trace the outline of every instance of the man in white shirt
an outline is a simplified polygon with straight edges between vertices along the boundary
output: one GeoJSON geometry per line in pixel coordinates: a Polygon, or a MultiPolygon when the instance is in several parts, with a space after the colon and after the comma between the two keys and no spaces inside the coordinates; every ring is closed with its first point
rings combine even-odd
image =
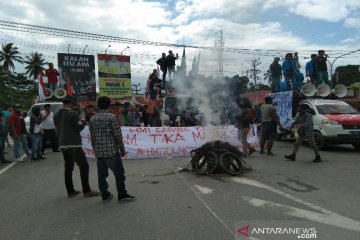
{"type": "Polygon", "coordinates": [[[42,143],[42,147],[41,151],[43,154],[46,147],[46,142],[49,141],[51,142],[51,146],[53,150],[53,152],[61,152],[58,149],[59,146],[57,133],[56,133],[55,129],[54,120],[53,121],[54,114],[51,110],[51,106],[50,104],[46,104],[45,106],[44,104],[44,109],[41,113],[43,120],[40,125],[40,126],[43,131],[42,143]]]}

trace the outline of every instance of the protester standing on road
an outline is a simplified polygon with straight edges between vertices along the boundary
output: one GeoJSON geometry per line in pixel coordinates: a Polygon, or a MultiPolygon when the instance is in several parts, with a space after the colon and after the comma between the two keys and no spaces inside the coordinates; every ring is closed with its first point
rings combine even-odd
{"type": "Polygon", "coordinates": [[[250,125],[252,121],[253,118],[250,101],[246,98],[240,98],[238,103],[239,109],[239,114],[235,115],[236,126],[238,129],[238,138],[239,140],[242,144],[242,156],[246,158],[254,152],[257,151],[248,143],[247,138],[248,134],[250,130],[250,125]]]}
{"type": "Polygon", "coordinates": [[[300,104],[298,108],[298,112],[296,116],[294,121],[290,127],[290,129],[294,127],[296,127],[298,135],[294,144],[292,154],[283,156],[291,161],[295,161],[296,155],[299,148],[299,147],[306,138],[308,140],[307,141],[314,150],[315,154],[315,158],[313,162],[322,162],[319,151],[315,143],[314,137],[313,124],[313,119],[312,114],[308,112],[308,105],[304,104],[300,104]]]}
{"type": "Polygon", "coordinates": [[[85,122],[87,126],[90,122],[91,117],[95,115],[96,114],[94,106],[91,104],[87,105],[86,107],[85,122]]]}
{"type": "Polygon", "coordinates": [[[1,107],[0,109],[0,161],[3,165],[4,164],[11,162],[7,160],[4,155],[5,145],[6,138],[8,133],[8,127],[4,124],[3,113],[1,107]]]}
{"type": "Polygon", "coordinates": [[[9,105],[7,111],[6,110],[4,111],[3,109],[3,124],[7,127],[8,131],[5,141],[8,148],[12,146],[10,145],[9,140],[9,131],[10,127],[8,121],[9,116],[13,113],[13,105],[9,105]]]}
{"type": "Polygon", "coordinates": [[[47,141],[50,141],[53,152],[60,152],[59,147],[58,135],[57,134],[55,130],[54,119],[54,114],[51,109],[51,105],[49,104],[44,104],[44,109],[41,113],[42,119],[40,126],[43,132],[42,141],[42,146],[41,151],[43,155],[46,148],[46,145],[47,141]]]}
{"type": "Polygon", "coordinates": [[[14,150],[15,160],[21,162],[19,161],[24,161],[20,156],[20,143],[21,145],[23,150],[29,159],[30,157],[30,151],[28,147],[28,143],[26,138],[27,130],[26,132],[26,127],[23,115],[21,112],[21,108],[20,104],[15,104],[13,108],[14,110],[12,114],[9,117],[8,121],[10,125],[10,135],[13,140],[14,144],[14,150]]]}
{"type": "Polygon", "coordinates": [[[54,118],[54,123],[57,131],[59,135],[59,139],[60,147],[62,150],[65,163],[65,184],[68,196],[70,198],[80,194],[80,192],[75,190],[73,185],[72,174],[74,167],[75,162],[79,167],[82,186],[83,194],[84,197],[88,197],[99,196],[99,192],[92,191],[89,185],[89,165],[86,158],[85,154],[82,148],[82,139],[80,133],[85,127],[85,123],[80,121],[79,114],[72,109],[76,107],[76,102],[75,98],[70,96],[66,96],[63,100],[63,107],[59,111],[55,113],[54,118]]]}
{"type": "Polygon", "coordinates": [[[104,201],[109,201],[113,196],[108,190],[108,184],[106,180],[108,176],[108,169],[110,168],[115,177],[118,194],[118,202],[123,202],[136,200],[136,197],[129,195],[126,190],[125,185],[125,179],[124,170],[121,157],[124,157],[126,153],[122,139],[122,133],[115,115],[109,112],[108,110],[111,104],[111,101],[109,97],[104,96],[98,98],[98,104],[99,112],[91,118],[89,126],[92,146],[97,159],[98,177],[98,181],[102,199],[104,201]]]}
{"type": "MultiPolygon", "coordinates": [[[[122,125],[122,106],[120,102],[116,101],[112,103],[111,102],[111,107],[109,111],[116,116],[119,126],[120,128],[122,125]]],[[[89,123],[90,125],[90,122],[89,123]]]]}
{"type": "Polygon", "coordinates": [[[41,110],[39,106],[34,106],[31,113],[30,120],[30,129],[29,129],[31,136],[31,161],[37,161],[35,160],[45,159],[41,154],[42,138],[42,134],[40,125],[42,121],[41,110]]]}
{"type": "Polygon", "coordinates": [[[266,143],[267,145],[267,155],[274,155],[271,150],[272,150],[274,140],[276,139],[277,130],[278,118],[276,111],[272,103],[273,103],[272,98],[269,96],[265,97],[265,102],[266,103],[261,106],[261,123],[262,123],[261,127],[260,150],[260,154],[265,154],[264,149],[266,143]]]}

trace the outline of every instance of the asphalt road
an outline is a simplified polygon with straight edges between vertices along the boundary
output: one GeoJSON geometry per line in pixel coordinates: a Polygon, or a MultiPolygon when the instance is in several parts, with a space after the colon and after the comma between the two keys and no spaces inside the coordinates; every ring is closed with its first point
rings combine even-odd
{"type": "MultiPolygon", "coordinates": [[[[299,236],[291,235],[271,236],[250,234],[247,238],[237,230],[248,225],[259,225],[279,227],[288,224],[297,224],[303,226],[316,227],[317,237],[307,235],[308,239],[360,239],[360,167],[359,152],[354,151],[350,146],[333,147],[322,153],[323,163],[312,163],[313,153],[309,147],[302,145],[296,162],[285,161],[283,155],[291,152],[292,142],[276,142],[274,149],[275,156],[266,156],[256,153],[244,160],[255,169],[242,177],[232,177],[225,174],[219,174],[215,176],[200,176],[190,172],[176,172],[180,168],[186,166],[191,157],[135,160],[125,160],[124,165],[127,177],[126,184],[129,193],[134,195],[139,199],[133,202],[120,204],[114,199],[107,203],[102,203],[100,198],[86,198],[79,196],[69,199],[66,194],[63,177],[63,161],[61,153],[46,152],[47,159],[39,162],[24,161],[0,166],[0,240],[21,239],[27,240],[52,239],[76,240],[85,239],[162,239],[166,240],[183,239],[299,239],[299,236]]],[[[96,160],[89,160],[91,187],[97,191],[96,160]]],[[[80,179],[78,169],[74,173],[74,185],[80,190],[80,179]]],[[[116,193],[114,178],[111,174],[109,180],[111,192],[116,193]]],[[[7,147],[10,160],[12,154],[7,147]]]]}

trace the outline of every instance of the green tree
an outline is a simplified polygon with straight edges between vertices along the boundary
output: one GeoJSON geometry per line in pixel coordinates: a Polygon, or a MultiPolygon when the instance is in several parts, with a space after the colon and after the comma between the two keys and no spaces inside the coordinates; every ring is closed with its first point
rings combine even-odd
{"type": "Polygon", "coordinates": [[[352,84],[356,82],[360,82],[360,73],[359,69],[360,65],[348,65],[346,66],[340,66],[336,68],[335,73],[333,76],[332,80],[333,82],[333,86],[335,86],[337,84],[342,84],[346,86],[350,86],[352,84]]]}
{"type": "Polygon", "coordinates": [[[28,55],[25,58],[27,59],[23,62],[28,65],[24,68],[28,71],[25,72],[25,74],[29,74],[29,78],[33,77],[33,79],[37,79],[41,71],[43,73],[45,69],[44,66],[45,65],[48,63],[44,59],[42,54],[37,52],[32,52],[32,53],[28,55]]]}
{"type": "Polygon", "coordinates": [[[269,85],[271,86],[272,82],[271,70],[269,69],[263,74],[265,82],[267,80],[269,85]]]}
{"type": "Polygon", "coordinates": [[[34,88],[35,84],[34,81],[29,81],[24,74],[20,74],[8,72],[0,65],[0,87],[1,91],[0,98],[0,106],[7,106],[14,103],[19,103],[26,109],[31,106],[32,99],[35,93],[34,88]]]}
{"type": "Polygon", "coordinates": [[[1,62],[4,69],[4,71],[5,71],[10,73],[15,70],[15,67],[14,62],[18,62],[21,63],[23,62],[23,58],[20,55],[20,51],[19,53],[18,48],[13,46],[13,43],[9,43],[5,44],[3,42],[0,52],[0,64],[1,62]]]}

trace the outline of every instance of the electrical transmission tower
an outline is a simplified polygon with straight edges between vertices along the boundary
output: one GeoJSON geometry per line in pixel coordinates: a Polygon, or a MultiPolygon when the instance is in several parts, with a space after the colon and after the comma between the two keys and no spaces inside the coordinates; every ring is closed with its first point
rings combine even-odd
{"type": "Polygon", "coordinates": [[[252,60],[251,65],[251,69],[249,71],[250,78],[254,79],[254,84],[256,87],[257,83],[257,80],[261,78],[257,75],[262,71],[258,69],[257,66],[261,65],[261,61],[258,59],[260,58],[256,59],[252,60]]]}
{"type": "Polygon", "coordinates": [[[135,87],[133,88],[132,89],[133,95],[135,91],[135,94],[140,94],[138,93],[142,90],[138,89],[139,85],[140,87],[140,83],[136,84],[132,84],[132,87],[135,87]]]}
{"type": "Polygon", "coordinates": [[[221,80],[224,77],[223,60],[224,43],[223,36],[223,32],[224,31],[220,30],[216,32],[215,33],[215,50],[217,55],[218,69],[218,74],[221,80]]]}

